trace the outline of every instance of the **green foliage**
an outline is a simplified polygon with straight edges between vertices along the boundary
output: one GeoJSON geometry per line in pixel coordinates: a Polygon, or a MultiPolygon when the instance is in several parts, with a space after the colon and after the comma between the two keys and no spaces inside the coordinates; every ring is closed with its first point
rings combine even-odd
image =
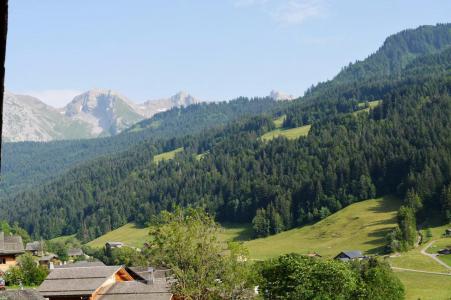
{"type": "Polygon", "coordinates": [[[258,279],[259,289],[266,299],[357,299],[380,300],[384,299],[395,300],[404,299],[404,288],[401,282],[395,276],[388,265],[373,259],[367,261],[347,263],[326,259],[318,259],[306,257],[296,254],[289,254],[262,263],[259,267],[259,275],[258,279]]]}
{"type": "Polygon", "coordinates": [[[330,260],[314,259],[301,256],[297,254],[289,254],[263,263],[259,270],[260,278],[258,283],[260,292],[263,294],[265,299],[353,299],[354,295],[358,293],[358,278],[348,265],[336,261],[330,260]]]}
{"type": "Polygon", "coordinates": [[[20,227],[16,221],[12,227],[11,227],[8,222],[4,220],[0,220],[0,232],[3,232],[8,235],[9,234],[17,235],[21,236],[23,244],[24,243],[25,244],[31,241],[31,238],[27,231],[20,227]]]}
{"type": "Polygon", "coordinates": [[[361,281],[360,285],[361,293],[359,296],[361,299],[382,300],[400,300],[404,299],[405,290],[402,283],[395,275],[391,269],[389,264],[373,258],[370,259],[354,263],[354,267],[360,275],[361,281]]]}
{"type": "Polygon", "coordinates": [[[174,293],[187,299],[240,299],[252,287],[249,278],[251,273],[246,262],[246,251],[240,246],[236,244],[226,244],[222,241],[218,240],[219,228],[213,219],[201,209],[195,209],[189,208],[184,210],[177,207],[173,213],[163,212],[158,226],[153,226],[150,232],[151,237],[149,255],[154,264],[170,268],[176,280],[172,287],[174,293]]]}
{"type": "Polygon", "coordinates": [[[417,240],[417,235],[416,224],[415,213],[413,209],[405,206],[401,206],[398,213],[398,224],[400,229],[402,241],[406,243],[408,249],[414,246],[417,240]]]}
{"type": "Polygon", "coordinates": [[[60,239],[50,240],[45,242],[45,250],[49,252],[55,253],[61,261],[68,261],[69,257],[68,254],[68,250],[71,248],[80,248],[81,244],[79,240],[72,236],[64,239],[60,239]]]}
{"type": "Polygon", "coordinates": [[[108,264],[113,265],[139,266],[146,266],[147,264],[146,258],[139,252],[135,249],[128,247],[120,247],[122,248],[118,248],[112,249],[111,253],[111,257],[109,259],[108,264]]]}
{"type": "Polygon", "coordinates": [[[18,257],[18,265],[13,267],[9,268],[5,275],[5,279],[8,285],[19,285],[21,284],[27,286],[36,286],[41,284],[47,276],[48,272],[46,268],[42,266],[38,266],[37,262],[33,258],[31,254],[26,253],[18,257]]]}
{"type": "Polygon", "coordinates": [[[451,223],[451,185],[449,185],[443,187],[441,195],[441,203],[442,209],[445,219],[448,223],[451,223]]]}
{"type": "Polygon", "coordinates": [[[412,209],[415,213],[422,209],[423,207],[422,201],[420,197],[414,190],[411,189],[407,191],[405,202],[405,205],[412,209]]]}
{"type": "Polygon", "coordinates": [[[264,237],[270,235],[271,231],[270,225],[270,221],[267,217],[267,214],[265,209],[258,209],[256,213],[256,215],[252,221],[254,233],[256,237],[264,237]]]}
{"type": "MultiPolygon", "coordinates": [[[[256,98],[250,99],[242,97],[230,101],[201,103],[181,108],[174,108],[156,115],[137,124],[129,130],[114,137],[81,140],[57,141],[46,143],[35,142],[13,143],[5,143],[2,148],[2,163],[1,167],[2,179],[0,183],[0,196],[14,195],[19,191],[43,184],[79,165],[99,157],[116,154],[127,150],[132,146],[140,145],[143,141],[156,142],[161,139],[166,140],[174,138],[179,138],[189,135],[196,135],[207,129],[220,127],[230,122],[244,117],[254,116],[277,110],[289,104],[283,101],[274,101],[270,98],[256,98]]],[[[177,147],[165,149],[158,149],[158,152],[164,152],[177,147]]]]}

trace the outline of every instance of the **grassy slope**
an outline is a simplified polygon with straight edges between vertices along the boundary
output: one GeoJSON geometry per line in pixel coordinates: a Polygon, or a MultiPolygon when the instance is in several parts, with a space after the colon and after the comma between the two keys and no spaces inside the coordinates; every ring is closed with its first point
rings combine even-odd
{"type": "MultiPolygon", "coordinates": [[[[125,243],[127,245],[140,248],[149,238],[149,228],[141,228],[132,223],[129,223],[95,239],[86,245],[97,248],[103,247],[107,241],[117,241],[125,243]]],[[[238,241],[249,240],[252,235],[252,229],[250,225],[244,224],[223,224],[223,228],[219,236],[219,239],[227,241],[231,240],[238,241]]]]}
{"type": "Polygon", "coordinates": [[[371,108],[372,109],[376,107],[382,103],[382,100],[374,100],[376,101],[372,101],[368,102],[369,106],[367,108],[363,108],[365,105],[365,103],[361,103],[360,102],[359,107],[362,107],[362,109],[354,112],[351,114],[356,115],[362,112],[369,112],[371,108]]]}
{"type": "MultiPolygon", "coordinates": [[[[332,256],[343,250],[359,249],[371,253],[377,252],[384,243],[384,237],[388,230],[395,226],[396,211],[400,204],[398,200],[390,197],[369,200],[353,204],[317,223],[288,231],[266,238],[251,240],[252,232],[250,225],[243,225],[223,224],[224,229],[219,237],[224,240],[233,240],[244,241],[250,252],[251,257],[255,259],[262,259],[277,256],[283,253],[293,252],[304,253],[315,251],[323,255],[332,256]]],[[[139,228],[129,223],[98,238],[87,244],[94,247],[102,247],[106,241],[120,241],[132,246],[140,247],[148,237],[148,229],[139,228]]]]}
{"type": "MultiPolygon", "coordinates": [[[[384,243],[383,238],[387,230],[395,225],[396,210],[400,204],[397,199],[386,197],[387,198],[369,200],[353,204],[344,209],[313,225],[306,226],[263,239],[252,240],[252,227],[248,224],[221,224],[224,228],[219,237],[223,240],[248,241],[244,243],[249,249],[251,257],[255,259],[262,259],[279,255],[283,253],[292,252],[305,253],[315,251],[323,255],[332,256],[342,250],[359,249],[372,253],[376,252],[384,243]]],[[[420,273],[397,271],[396,273],[406,287],[408,300],[425,299],[446,299],[451,296],[451,276],[435,275],[420,273]]],[[[94,247],[103,247],[106,241],[121,241],[130,246],[141,247],[149,237],[147,228],[139,228],[132,224],[127,224],[87,244],[94,247]]],[[[397,258],[390,259],[390,263],[396,266],[431,271],[445,271],[443,267],[430,259],[420,254],[418,249],[414,249],[397,258]]],[[[439,238],[444,228],[431,228],[435,238],[439,238]]],[[[438,242],[439,245],[447,242],[438,242]]]]}
{"type": "Polygon", "coordinates": [[[153,160],[156,164],[157,163],[163,160],[169,160],[174,158],[176,154],[183,151],[185,149],[181,148],[177,148],[177,149],[159,154],[154,156],[153,160]]]}
{"type": "Polygon", "coordinates": [[[253,240],[246,243],[252,258],[257,259],[264,259],[277,256],[284,253],[296,252],[299,253],[318,252],[319,254],[331,257],[343,250],[360,250],[370,253],[375,253],[379,251],[384,244],[384,238],[388,231],[396,225],[396,212],[400,204],[397,199],[390,197],[385,197],[361,202],[353,204],[315,224],[287,231],[270,237],[253,240]]]}
{"type": "Polygon", "coordinates": [[[393,257],[389,259],[391,265],[395,267],[421,270],[435,272],[447,272],[447,269],[441,265],[435,262],[430,258],[420,253],[422,246],[420,247],[401,254],[399,257],[393,257]]]}
{"type": "MultiPolygon", "coordinates": [[[[390,258],[390,264],[395,267],[406,268],[428,271],[437,272],[445,272],[449,271],[441,265],[426,256],[421,254],[420,251],[425,247],[428,241],[416,248],[402,254],[398,257],[394,257],[390,258]]],[[[446,246],[451,244],[451,238],[446,238],[442,236],[446,228],[450,226],[445,225],[443,226],[438,226],[430,228],[432,235],[432,240],[435,240],[434,244],[426,251],[429,253],[435,253],[446,246]]],[[[449,258],[447,257],[443,259],[446,261],[449,258]]]]}
{"type": "Polygon", "coordinates": [[[149,239],[149,228],[140,228],[135,225],[131,223],[129,223],[104,235],[99,237],[96,239],[88,243],[87,245],[96,248],[103,247],[107,241],[117,241],[125,243],[127,245],[137,247],[142,247],[145,241],[149,239]]]}
{"type": "Polygon", "coordinates": [[[282,128],[284,120],[285,120],[286,116],[284,115],[274,120],[274,122],[276,129],[266,133],[260,137],[264,141],[269,141],[280,136],[283,136],[289,139],[295,139],[307,135],[310,129],[311,125],[308,125],[300,127],[288,129],[284,129],[282,128]]]}
{"type": "Polygon", "coordinates": [[[311,127],[311,125],[306,125],[299,127],[295,128],[285,129],[278,128],[269,132],[268,132],[261,136],[262,141],[269,141],[280,136],[283,136],[289,139],[295,139],[307,135],[311,127]]]}
{"type": "Polygon", "coordinates": [[[438,300],[451,299],[451,276],[447,276],[430,274],[418,273],[412,272],[396,271],[396,274],[404,284],[406,291],[406,300],[418,300],[416,299],[438,300]]]}

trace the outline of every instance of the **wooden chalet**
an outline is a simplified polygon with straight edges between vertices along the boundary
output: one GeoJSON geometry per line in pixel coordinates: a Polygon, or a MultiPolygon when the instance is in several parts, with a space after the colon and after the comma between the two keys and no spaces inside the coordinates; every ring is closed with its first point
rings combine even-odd
{"type": "Polygon", "coordinates": [[[357,260],[361,260],[365,258],[366,258],[361,251],[355,250],[353,251],[346,251],[340,252],[336,257],[335,255],[334,259],[344,261],[357,260]]]}
{"type": "Polygon", "coordinates": [[[68,253],[69,261],[74,261],[80,259],[86,258],[86,256],[82,249],[78,248],[71,248],[66,252],[68,253]]]}
{"type": "Polygon", "coordinates": [[[38,290],[42,296],[51,300],[129,300],[134,299],[139,300],[143,299],[150,300],[169,300],[173,299],[166,283],[158,284],[150,282],[132,270],[122,266],[98,266],[72,267],[64,266],[66,267],[56,268],[51,271],[47,278],[41,285],[38,290]]]}
{"type": "Polygon", "coordinates": [[[25,251],[30,253],[35,256],[43,256],[44,254],[44,247],[43,242],[39,241],[34,241],[26,244],[25,249],[25,251]]]}
{"type": "Polygon", "coordinates": [[[4,273],[8,268],[17,264],[17,257],[25,252],[21,236],[13,235],[8,235],[3,232],[0,232],[0,273],[4,273]]]}

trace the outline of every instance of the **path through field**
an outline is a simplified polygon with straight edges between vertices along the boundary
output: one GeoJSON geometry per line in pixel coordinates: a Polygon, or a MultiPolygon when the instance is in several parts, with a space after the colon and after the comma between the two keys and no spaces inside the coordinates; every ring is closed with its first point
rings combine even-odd
{"type": "Polygon", "coordinates": [[[413,272],[422,273],[431,274],[440,275],[451,276],[451,273],[436,272],[428,271],[427,271],[412,269],[405,268],[393,267],[394,266],[390,267],[394,270],[404,271],[413,272]]]}
{"type": "Polygon", "coordinates": [[[425,255],[431,258],[446,268],[450,271],[451,271],[451,267],[449,265],[437,258],[437,254],[430,254],[426,252],[428,248],[432,246],[435,242],[435,240],[430,242],[421,250],[421,254],[425,255]]]}

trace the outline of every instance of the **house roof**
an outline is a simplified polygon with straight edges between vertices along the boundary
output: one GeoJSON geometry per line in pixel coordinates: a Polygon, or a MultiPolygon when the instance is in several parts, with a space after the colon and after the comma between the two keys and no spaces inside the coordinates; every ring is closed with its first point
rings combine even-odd
{"type": "Polygon", "coordinates": [[[87,262],[89,261],[77,261],[79,262],[70,263],[62,265],[56,266],[54,267],[57,268],[66,268],[83,267],[93,267],[106,266],[103,262],[99,261],[87,262]]]}
{"type": "Polygon", "coordinates": [[[30,242],[26,244],[25,249],[27,251],[38,251],[42,250],[41,242],[39,241],[32,241],[34,242],[30,242]]]}
{"type": "Polygon", "coordinates": [[[363,257],[363,255],[362,251],[356,250],[352,250],[354,251],[343,251],[339,253],[336,257],[338,257],[342,255],[342,254],[348,258],[350,259],[361,258],[363,257]]]}
{"type": "Polygon", "coordinates": [[[68,256],[83,256],[84,254],[85,253],[81,250],[83,249],[77,248],[72,248],[67,251],[68,252],[68,256]]]}
{"type": "Polygon", "coordinates": [[[97,295],[99,295],[99,300],[127,300],[131,299],[138,300],[170,300],[172,297],[172,293],[169,292],[169,287],[165,284],[146,284],[136,281],[129,281],[127,282],[117,282],[111,285],[104,287],[98,291],[97,295]]]}
{"type": "Polygon", "coordinates": [[[110,242],[106,242],[106,246],[107,245],[111,247],[120,247],[124,246],[124,243],[120,242],[108,241],[110,242]]]}
{"type": "Polygon", "coordinates": [[[90,295],[96,291],[100,287],[104,284],[106,280],[118,272],[123,266],[96,266],[94,267],[83,267],[61,268],[53,269],[45,280],[38,289],[41,294],[45,296],[60,295],[58,296],[81,295],[90,295]]]}
{"type": "Polygon", "coordinates": [[[0,291],[0,299],[19,300],[44,300],[44,299],[37,291],[33,290],[10,290],[6,291],[0,291]]]}
{"type": "Polygon", "coordinates": [[[0,232],[0,254],[19,254],[24,253],[24,248],[21,236],[13,235],[5,235],[4,232],[0,232]]]}
{"type": "Polygon", "coordinates": [[[49,254],[45,256],[40,257],[39,260],[40,261],[49,261],[53,259],[57,258],[59,257],[55,254],[49,253],[51,254],[49,254]]]}

